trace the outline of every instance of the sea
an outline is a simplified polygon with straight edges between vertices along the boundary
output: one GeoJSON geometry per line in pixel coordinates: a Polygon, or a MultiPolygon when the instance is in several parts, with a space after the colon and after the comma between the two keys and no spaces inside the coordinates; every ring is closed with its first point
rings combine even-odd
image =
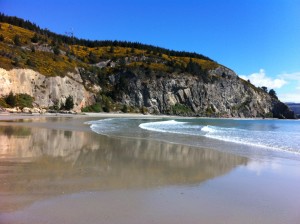
{"type": "Polygon", "coordinates": [[[176,144],[182,144],[194,146],[201,148],[209,148],[249,157],[264,158],[281,157],[300,160],[300,120],[255,119],[229,119],[207,118],[145,119],[111,118],[97,120],[87,122],[93,131],[99,134],[115,137],[140,138],[150,139],[169,142],[176,144]]]}

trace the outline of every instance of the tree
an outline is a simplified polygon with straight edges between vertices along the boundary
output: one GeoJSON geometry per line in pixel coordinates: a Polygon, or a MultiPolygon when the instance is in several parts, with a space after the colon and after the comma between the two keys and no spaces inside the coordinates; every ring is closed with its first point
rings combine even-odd
{"type": "Polygon", "coordinates": [[[123,68],[126,66],[126,59],[123,57],[122,57],[119,62],[120,67],[123,68]]]}
{"type": "Polygon", "coordinates": [[[39,38],[37,34],[35,33],[33,37],[31,38],[31,42],[36,43],[39,41],[39,38]]]}
{"type": "Polygon", "coordinates": [[[15,57],[13,58],[11,63],[15,66],[19,66],[20,60],[18,57],[15,57]]]}
{"type": "Polygon", "coordinates": [[[12,91],[6,96],[5,101],[9,106],[14,107],[16,106],[16,97],[13,93],[12,91]]]}
{"type": "Polygon", "coordinates": [[[19,35],[15,35],[13,39],[14,43],[16,46],[20,46],[21,44],[20,38],[19,35]]]}
{"type": "Polygon", "coordinates": [[[35,65],[31,59],[29,57],[26,61],[26,65],[34,67],[32,66],[36,66],[35,65]]]}
{"type": "Polygon", "coordinates": [[[4,42],[4,37],[1,33],[0,38],[1,43],[3,40],[4,42]]]}
{"type": "Polygon", "coordinates": [[[64,109],[69,110],[73,109],[74,105],[73,97],[70,95],[69,95],[66,100],[65,104],[64,109]]]}
{"type": "Polygon", "coordinates": [[[264,92],[268,93],[268,88],[264,86],[261,87],[261,88],[264,92]]]}
{"type": "Polygon", "coordinates": [[[114,47],[112,45],[109,50],[109,53],[114,53],[114,47]]]}
{"type": "Polygon", "coordinates": [[[277,95],[274,89],[270,89],[269,94],[272,98],[278,99],[277,95]]]}
{"type": "Polygon", "coordinates": [[[88,57],[89,62],[93,64],[97,63],[98,61],[98,59],[96,55],[91,51],[90,50],[88,57]]]}
{"type": "Polygon", "coordinates": [[[57,99],[53,101],[53,105],[52,108],[56,111],[58,111],[60,107],[60,103],[58,99],[57,99]]]}
{"type": "Polygon", "coordinates": [[[56,46],[54,47],[53,48],[53,52],[55,55],[59,55],[60,53],[60,51],[58,47],[56,46]]]}

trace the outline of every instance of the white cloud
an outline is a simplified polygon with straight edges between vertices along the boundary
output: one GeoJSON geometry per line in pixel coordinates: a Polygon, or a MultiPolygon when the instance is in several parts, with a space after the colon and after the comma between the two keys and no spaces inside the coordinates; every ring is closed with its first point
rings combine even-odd
{"type": "Polygon", "coordinates": [[[300,82],[300,72],[297,72],[293,73],[284,73],[280,75],[280,77],[288,80],[292,80],[300,82]]]}
{"type": "Polygon", "coordinates": [[[250,80],[251,83],[258,87],[265,86],[269,88],[267,89],[273,89],[280,88],[286,84],[287,84],[287,82],[284,78],[284,76],[281,76],[283,77],[273,79],[267,76],[264,69],[259,69],[261,70],[257,73],[254,73],[247,76],[246,75],[242,75],[239,77],[246,80],[250,80]]]}
{"type": "Polygon", "coordinates": [[[295,91],[297,92],[289,93],[281,93],[283,94],[279,93],[277,94],[279,98],[282,102],[289,102],[300,103],[300,91],[295,91]]]}
{"type": "Polygon", "coordinates": [[[286,80],[294,82],[297,82],[297,86],[296,89],[299,90],[300,90],[300,72],[296,72],[292,73],[285,73],[280,75],[280,77],[286,80]]]}

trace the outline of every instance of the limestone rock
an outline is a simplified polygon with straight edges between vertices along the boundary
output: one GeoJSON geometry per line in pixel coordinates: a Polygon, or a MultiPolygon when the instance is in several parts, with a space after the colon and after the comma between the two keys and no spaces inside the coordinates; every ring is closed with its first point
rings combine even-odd
{"type": "MultiPolygon", "coordinates": [[[[39,73],[29,69],[15,69],[8,71],[4,69],[0,68],[0,95],[3,96],[7,95],[11,91],[16,94],[17,93],[25,93],[30,95],[34,97],[34,106],[42,108],[47,108],[54,105],[56,101],[60,102],[64,102],[69,95],[73,96],[74,104],[74,110],[78,112],[81,108],[94,103],[94,94],[86,90],[80,75],[79,73],[69,73],[64,77],[57,76],[55,77],[47,77],[39,73]]],[[[100,88],[98,85],[93,85],[96,90],[100,88]]]]}

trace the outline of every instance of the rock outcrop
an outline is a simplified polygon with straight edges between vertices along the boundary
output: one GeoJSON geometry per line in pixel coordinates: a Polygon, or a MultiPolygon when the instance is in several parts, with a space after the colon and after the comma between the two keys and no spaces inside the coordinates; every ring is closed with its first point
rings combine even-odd
{"type": "MultiPolygon", "coordinates": [[[[131,107],[139,108],[143,108],[150,113],[161,114],[171,114],[187,116],[239,117],[262,117],[295,118],[294,114],[287,106],[255,86],[241,79],[231,70],[220,65],[218,68],[208,71],[206,75],[208,79],[187,73],[164,73],[152,71],[148,72],[142,69],[132,70],[126,70],[109,75],[108,78],[110,92],[103,93],[111,96],[114,103],[131,107]]],[[[0,95],[7,95],[11,91],[14,93],[26,93],[34,97],[34,106],[41,108],[48,108],[52,106],[57,102],[64,102],[69,95],[73,97],[75,105],[74,110],[77,111],[86,106],[95,103],[95,94],[101,90],[101,83],[97,83],[97,78],[92,73],[88,75],[78,68],[76,73],[69,73],[64,76],[48,77],[29,69],[15,69],[8,71],[0,68],[0,95]]]]}
{"type": "Polygon", "coordinates": [[[272,117],[272,113],[275,117],[294,118],[293,113],[279,101],[273,98],[262,90],[239,78],[233,71],[222,66],[216,69],[209,71],[210,81],[206,82],[196,76],[188,74],[169,74],[162,77],[156,74],[152,74],[148,76],[143,76],[135,72],[126,72],[122,74],[115,74],[110,76],[111,86],[120,86],[120,82],[127,84],[114,90],[114,95],[116,95],[116,100],[127,105],[137,107],[146,107],[150,113],[176,114],[181,115],[231,117],[272,117]]]}
{"type": "MultiPolygon", "coordinates": [[[[198,116],[227,117],[264,117],[295,118],[294,113],[290,111],[286,105],[282,103],[276,98],[276,94],[272,96],[248,82],[239,78],[232,70],[203,55],[197,53],[181,52],[144,44],[120,41],[94,41],[78,39],[73,37],[58,35],[49,31],[45,32],[34,24],[16,17],[13,18],[0,14],[2,39],[0,47],[0,106],[4,107],[18,105],[17,111],[26,106],[31,107],[31,97],[34,97],[34,107],[41,109],[59,109],[59,102],[65,104],[66,98],[73,106],[72,99],[67,97],[72,96],[75,105],[74,109],[78,111],[84,107],[83,111],[124,111],[150,113],[198,116]],[[15,95],[21,93],[30,95],[30,104],[16,104],[2,98],[12,91],[15,95]]],[[[64,106],[60,108],[70,109],[64,106]]]]}
{"type": "Polygon", "coordinates": [[[35,107],[44,108],[48,108],[54,105],[56,101],[64,103],[67,97],[70,95],[73,97],[74,103],[74,110],[79,112],[81,108],[94,103],[94,94],[91,92],[86,90],[80,75],[73,73],[69,73],[64,77],[57,76],[55,77],[48,77],[29,69],[13,69],[9,71],[4,69],[0,68],[0,96],[8,95],[11,90],[14,93],[25,93],[29,95],[34,97],[34,101],[35,107]]]}

